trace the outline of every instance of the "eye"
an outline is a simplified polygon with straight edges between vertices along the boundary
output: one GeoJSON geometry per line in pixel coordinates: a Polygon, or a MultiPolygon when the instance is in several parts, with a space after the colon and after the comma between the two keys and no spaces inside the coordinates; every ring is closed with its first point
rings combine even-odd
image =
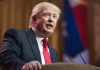
{"type": "Polygon", "coordinates": [[[57,16],[53,15],[54,18],[57,16]]]}
{"type": "Polygon", "coordinates": [[[57,18],[57,15],[53,15],[53,18],[57,18]]]}
{"type": "Polygon", "coordinates": [[[49,16],[51,14],[47,13],[44,13],[43,16],[49,16]]]}

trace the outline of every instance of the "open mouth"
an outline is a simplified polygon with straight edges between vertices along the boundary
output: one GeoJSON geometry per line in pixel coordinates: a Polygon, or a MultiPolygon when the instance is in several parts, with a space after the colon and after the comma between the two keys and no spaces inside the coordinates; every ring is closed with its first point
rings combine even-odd
{"type": "Polygon", "coordinates": [[[47,28],[52,28],[54,26],[51,24],[46,24],[47,28]]]}

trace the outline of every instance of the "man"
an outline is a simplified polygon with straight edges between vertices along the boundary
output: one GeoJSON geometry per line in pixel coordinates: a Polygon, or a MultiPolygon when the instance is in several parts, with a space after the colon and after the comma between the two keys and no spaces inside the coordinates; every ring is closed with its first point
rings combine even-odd
{"type": "Polygon", "coordinates": [[[49,64],[55,62],[57,62],[57,57],[58,59],[56,51],[51,47],[49,43],[45,42],[47,41],[49,36],[53,33],[56,27],[57,22],[59,18],[59,16],[61,12],[59,8],[53,4],[51,3],[45,2],[41,2],[43,3],[40,3],[33,8],[32,13],[30,19],[29,25],[29,29],[27,30],[10,29],[9,30],[5,32],[3,40],[4,46],[4,47],[0,52],[0,64],[2,68],[2,70],[36,70],[41,69],[41,64],[49,64]]]}

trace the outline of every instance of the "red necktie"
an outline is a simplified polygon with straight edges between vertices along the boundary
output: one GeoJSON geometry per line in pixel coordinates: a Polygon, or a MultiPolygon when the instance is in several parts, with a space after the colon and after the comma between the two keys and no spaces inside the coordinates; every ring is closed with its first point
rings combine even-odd
{"type": "Polygon", "coordinates": [[[46,38],[44,38],[43,41],[43,53],[45,61],[45,64],[50,64],[51,63],[51,59],[50,55],[48,51],[48,47],[46,38]]]}

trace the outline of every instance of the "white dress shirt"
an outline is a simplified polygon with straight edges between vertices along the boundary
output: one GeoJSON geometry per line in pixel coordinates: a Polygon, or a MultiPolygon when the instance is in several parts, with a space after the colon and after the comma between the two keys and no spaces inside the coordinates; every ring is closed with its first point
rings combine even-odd
{"type": "MultiPolygon", "coordinates": [[[[37,37],[36,38],[39,49],[41,58],[42,65],[43,64],[44,66],[45,62],[45,61],[43,53],[43,41],[42,43],[43,38],[37,37]]],[[[47,38],[47,40],[48,40],[48,39],[47,38]]],[[[48,50],[49,52],[49,49],[48,50]]]]}

